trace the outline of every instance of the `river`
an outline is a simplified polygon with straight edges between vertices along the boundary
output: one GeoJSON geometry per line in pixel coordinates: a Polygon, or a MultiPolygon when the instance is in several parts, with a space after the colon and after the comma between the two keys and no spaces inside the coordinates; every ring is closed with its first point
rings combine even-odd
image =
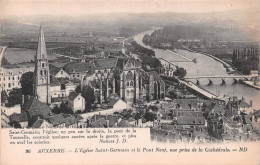
{"type": "MultiPolygon", "coordinates": [[[[188,62],[172,62],[178,66],[185,68],[187,72],[187,76],[210,76],[214,75],[214,76],[218,75],[222,76],[227,75],[226,68],[219,62],[205,55],[198,53],[192,52],[185,50],[178,50],[177,52],[182,55],[188,58],[192,59],[197,58],[197,63],[187,61],[186,59],[167,50],[157,49],[149,47],[151,46],[146,46],[142,41],[143,36],[146,34],[150,34],[154,31],[152,30],[141,33],[134,37],[135,41],[142,46],[151,49],[155,50],[155,56],[158,58],[163,58],[169,61],[186,61],[188,62]]],[[[260,91],[258,90],[239,83],[234,83],[233,84],[234,80],[230,78],[225,78],[226,84],[222,85],[222,79],[212,79],[213,85],[208,85],[209,79],[200,79],[200,86],[214,94],[222,96],[225,95],[233,96],[237,96],[241,99],[243,96],[248,104],[252,99],[254,109],[260,109],[260,91]]],[[[190,80],[195,83],[196,83],[196,80],[190,80]]]]}

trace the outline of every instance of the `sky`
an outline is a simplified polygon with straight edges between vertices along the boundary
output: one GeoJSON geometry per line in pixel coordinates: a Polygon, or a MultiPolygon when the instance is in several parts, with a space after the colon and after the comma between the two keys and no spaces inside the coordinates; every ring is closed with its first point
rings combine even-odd
{"type": "Polygon", "coordinates": [[[24,16],[47,15],[68,15],[72,16],[93,14],[100,13],[98,14],[111,13],[143,13],[166,12],[194,13],[201,12],[218,12],[234,10],[255,8],[259,8],[260,4],[260,0],[1,0],[1,6],[0,15],[5,16],[9,16],[13,15],[18,16],[24,16]]]}

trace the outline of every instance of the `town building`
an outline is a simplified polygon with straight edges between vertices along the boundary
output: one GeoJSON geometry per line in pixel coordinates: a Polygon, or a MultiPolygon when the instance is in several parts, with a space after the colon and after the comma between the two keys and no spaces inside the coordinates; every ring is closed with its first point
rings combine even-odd
{"type": "Polygon", "coordinates": [[[20,68],[12,68],[8,69],[6,68],[2,68],[2,71],[0,75],[0,87],[2,91],[6,91],[8,94],[12,89],[17,88],[21,88],[20,80],[23,74],[27,72],[32,72],[34,71],[34,67],[24,67],[20,68]]]}
{"type": "Polygon", "coordinates": [[[82,95],[75,92],[71,92],[68,97],[68,107],[75,113],[79,111],[82,112],[85,110],[85,98],[81,96],[82,95]]]}

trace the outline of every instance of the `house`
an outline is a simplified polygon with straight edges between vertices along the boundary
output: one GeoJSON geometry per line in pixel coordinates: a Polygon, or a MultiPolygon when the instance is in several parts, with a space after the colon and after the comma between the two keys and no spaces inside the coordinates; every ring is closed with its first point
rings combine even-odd
{"type": "Polygon", "coordinates": [[[117,95],[119,94],[114,93],[112,94],[111,94],[107,100],[106,100],[107,102],[107,106],[109,110],[111,108],[115,111],[119,111],[127,108],[127,104],[117,95]]]}
{"type": "Polygon", "coordinates": [[[19,68],[14,68],[6,69],[8,68],[3,68],[1,73],[0,74],[0,88],[8,92],[15,88],[21,88],[20,80],[23,74],[27,72],[32,72],[34,71],[34,67],[21,67],[19,68]]]}
{"type": "Polygon", "coordinates": [[[69,108],[71,108],[74,113],[78,111],[82,111],[81,112],[85,110],[85,98],[81,96],[82,95],[75,92],[71,92],[69,96],[68,97],[68,104],[69,108]]]}
{"type": "Polygon", "coordinates": [[[45,129],[49,128],[53,128],[53,125],[50,123],[43,119],[40,119],[38,120],[33,124],[31,128],[41,128],[45,129]]]}
{"type": "Polygon", "coordinates": [[[226,111],[224,106],[220,105],[217,103],[213,103],[208,107],[207,106],[206,111],[209,113],[215,113],[219,115],[224,115],[226,111]]]}
{"type": "Polygon", "coordinates": [[[26,113],[22,113],[18,114],[17,113],[13,113],[10,117],[10,121],[11,123],[16,122],[20,124],[21,126],[21,128],[27,128],[28,124],[28,119],[26,113]]]}
{"type": "Polygon", "coordinates": [[[238,115],[242,112],[247,113],[245,114],[249,114],[252,110],[252,101],[250,101],[250,104],[246,103],[244,98],[243,97],[240,101],[237,97],[234,96],[233,98],[229,98],[229,100],[227,104],[228,111],[234,115],[238,115]]]}
{"type": "Polygon", "coordinates": [[[24,112],[26,113],[28,118],[28,123],[30,127],[38,118],[45,119],[49,118],[51,111],[50,107],[44,103],[40,102],[39,100],[32,96],[29,96],[29,95],[25,97],[23,102],[22,103],[22,113],[24,112]]]}

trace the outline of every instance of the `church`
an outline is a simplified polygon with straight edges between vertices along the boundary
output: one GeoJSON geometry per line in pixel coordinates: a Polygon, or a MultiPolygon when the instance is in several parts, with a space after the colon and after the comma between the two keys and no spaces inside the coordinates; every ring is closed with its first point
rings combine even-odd
{"type": "Polygon", "coordinates": [[[105,59],[99,59],[88,62],[93,64],[93,71],[83,77],[82,82],[82,86],[88,85],[92,87],[94,91],[97,103],[101,103],[105,102],[110,95],[114,93],[118,94],[123,101],[130,105],[136,103],[146,101],[159,100],[164,98],[165,87],[165,83],[161,78],[155,71],[145,72],[142,68],[141,62],[137,59],[133,58],[109,58],[105,59]]]}
{"type": "Polygon", "coordinates": [[[58,105],[69,96],[71,92],[74,92],[78,84],[77,84],[70,80],[70,75],[67,73],[61,68],[59,68],[53,65],[48,63],[48,59],[47,54],[45,42],[43,31],[41,26],[38,41],[37,49],[35,59],[34,81],[33,88],[34,97],[38,99],[41,102],[51,106],[58,105]]]}
{"type": "Polygon", "coordinates": [[[51,106],[58,105],[69,96],[71,92],[74,92],[78,84],[82,88],[87,85],[93,88],[96,99],[96,103],[105,103],[111,94],[116,94],[125,102],[129,105],[140,102],[146,101],[159,100],[164,98],[165,88],[165,83],[155,71],[151,71],[147,72],[142,69],[141,61],[132,57],[120,58],[116,58],[96,59],[87,62],[73,63],[69,63],[62,68],[56,67],[48,63],[46,48],[43,31],[41,26],[38,42],[37,50],[35,60],[35,68],[34,95],[38,100],[51,106]]]}

